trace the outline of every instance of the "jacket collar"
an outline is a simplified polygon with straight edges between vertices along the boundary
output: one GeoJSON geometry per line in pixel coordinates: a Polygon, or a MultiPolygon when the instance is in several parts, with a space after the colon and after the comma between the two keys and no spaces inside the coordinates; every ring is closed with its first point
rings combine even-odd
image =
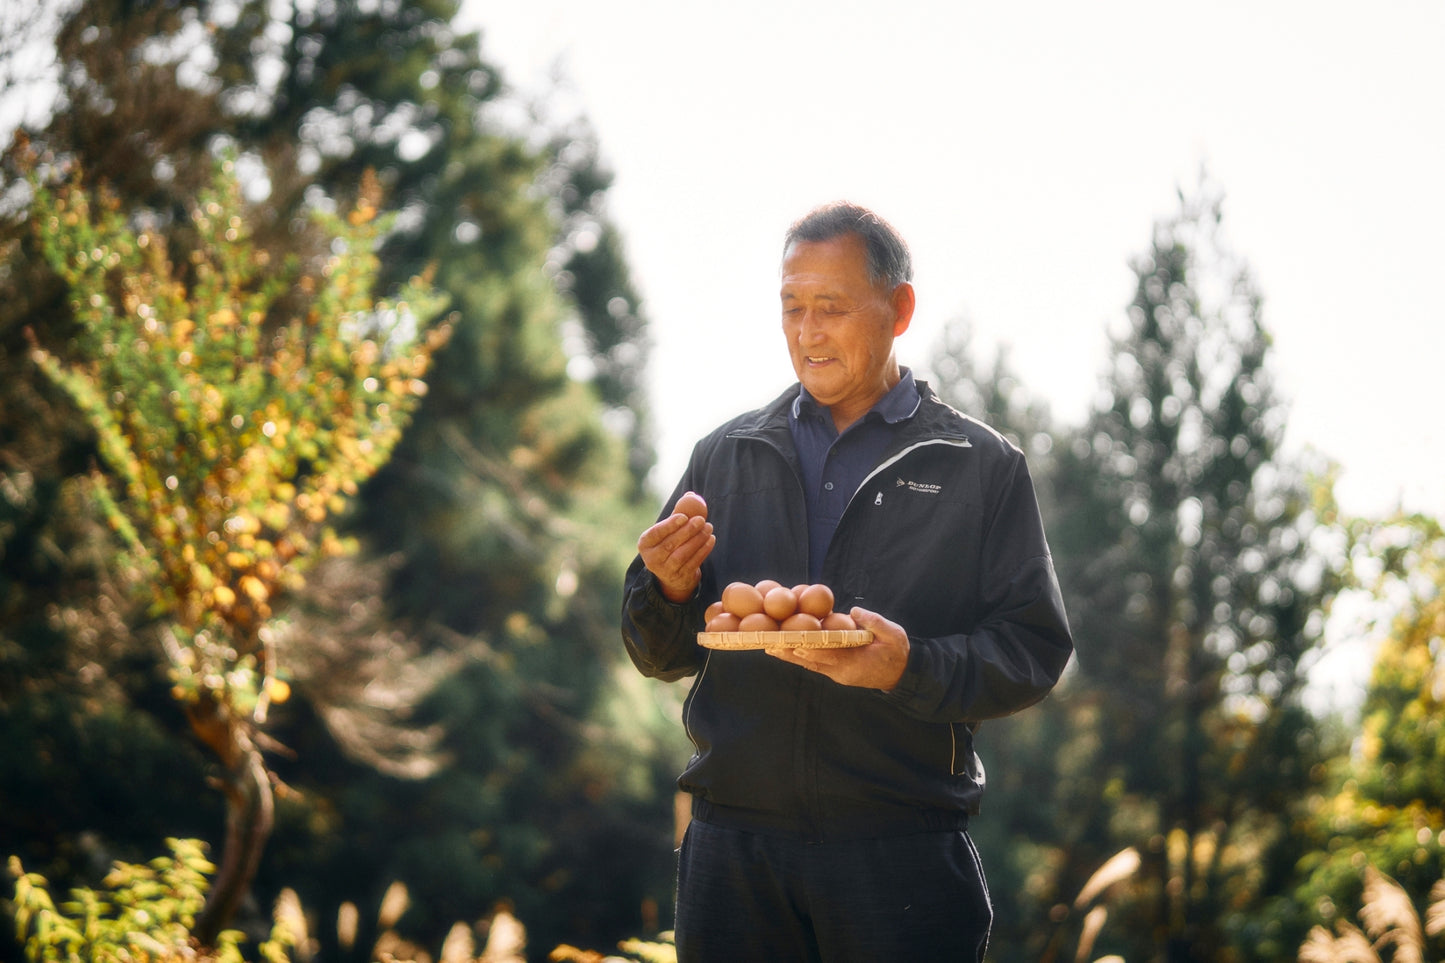
{"type": "MultiPolygon", "coordinates": [[[[886,424],[896,424],[914,416],[921,402],[912,370],[903,365],[899,381],[862,417],[879,416],[886,424]]],[[[828,409],[817,401],[806,388],[801,386],[791,408],[792,417],[830,417],[828,409]]]]}
{"type": "MultiPolygon", "coordinates": [[[[912,418],[905,422],[899,434],[903,447],[925,439],[939,439],[955,441],[968,441],[971,422],[940,399],[927,382],[918,379],[915,383],[919,395],[920,403],[912,418]]],[[[802,386],[797,382],[768,404],[740,417],[728,433],[730,437],[760,437],[777,442],[779,434],[790,439],[788,416],[802,386]]]]}

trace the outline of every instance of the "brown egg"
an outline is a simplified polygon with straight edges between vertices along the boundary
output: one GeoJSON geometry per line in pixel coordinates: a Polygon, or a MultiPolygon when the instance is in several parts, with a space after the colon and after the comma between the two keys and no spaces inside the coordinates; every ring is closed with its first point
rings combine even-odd
{"type": "Polygon", "coordinates": [[[857,626],[852,618],[845,613],[829,612],[821,621],[822,629],[832,631],[851,631],[856,630],[857,626]]]}
{"type": "Polygon", "coordinates": [[[798,610],[816,617],[821,620],[831,612],[835,601],[833,592],[826,584],[808,585],[799,595],[797,600],[798,610]]]}
{"type": "Polygon", "coordinates": [[[712,603],[706,608],[704,616],[705,622],[710,622],[718,615],[724,611],[721,599],[712,603]]]}
{"type": "Polygon", "coordinates": [[[820,620],[815,616],[801,612],[797,612],[783,621],[780,626],[782,631],[819,631],[822,627],[820,620]]]}
{"type": "Polygon", "coordinates": [[[756,631],[765,632],[778,631],[779,623],[763,612],[756,612],[742,618],[739,625],[739,631],[748,632],[756,631]]]}
{"type": "Polygon", "coordinates": [[[683,514],[690,517],[699,516],[706,518],[708,513],[707,505],[704,499],[694,492],[688,491],[681,496],[674,507],[673,512],[683,514]]]}
{"type": "Polygon", "coordinates": [[[764,598],[772,591],[777,588],[781,587],[782,584],[772,579],[764,579],[754,584],[764,598]]]}
{"type": "Polygon", "coordinates": [[[764,599],[764,610],[767,615],[780,622],[786,619],[797,611],[797,599],[791,589],[779,585],[765,594],[764,599]]]}
{"type": "Polygon", "coordinates": [[[724,589],[721,599],[725,611],[741,618],[763,611],[763,597],[756,587],[748,583],[739,581],[731,583],[724,589]]]}
{"type": "Polygon", "coordinates": [[[706,632],[735,632],[739,630],[741,620],[736,616],[726,612],[722,612],[708,621],[706,627],[706,632]]]}

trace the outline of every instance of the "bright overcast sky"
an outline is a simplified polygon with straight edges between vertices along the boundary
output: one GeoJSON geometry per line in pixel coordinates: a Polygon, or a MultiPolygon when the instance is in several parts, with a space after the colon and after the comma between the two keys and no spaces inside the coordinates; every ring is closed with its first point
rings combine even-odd
{"type": "Polygon", "coordinates": [[[695,439],[738,410],[768,400],[793,379],[778,328],[777,271],[780,238],[789,221],[816,203],[845,196],[872,207],[899,227],[914,251],[919,305],[913,327],[899,342],[899,361],[924,368],[945,321],[966,316],[985,357],[1003,342],[1024,385],[1067,423],[1079,424],[1099,386],[1110,323],[1118,324],[1133,293],[1129,259],[1146,249],[1154,221],[1176,210],[1176,189],[1195,185],[1202,166],[1225,192],[1225,236],[1254,270],[1275,344],[1273,365],[1291,414],[1287,443],[1320,449],[1345,467],[1338,492],[1346,510],[1382,514],[1398,504],[1445,515],[1445,434],[1441,430],[1445,326],[1445,4],[1439,0],[1353,5],[1306,2],[914,2],[738,0],[728,4],[538,0],[509,4],[467,0],[463,23],[483,30],[483,49],[518,87],[537,94],[557,74],[594,126],[615,181],[608,209],[623,233],[654,341],[652,387],[659,432],[659,487],[671,488],[695,439]]]}

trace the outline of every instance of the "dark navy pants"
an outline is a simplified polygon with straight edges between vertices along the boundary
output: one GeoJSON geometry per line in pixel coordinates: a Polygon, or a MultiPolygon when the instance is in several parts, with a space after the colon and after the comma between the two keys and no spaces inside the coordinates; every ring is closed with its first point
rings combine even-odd
{"type": "Polygon", "coordinates": [[[872,839],[820,842],[751,833],[693,819],[680,848],[675,930],[679,963],[803,963],[910,963],[983,960],[992,918],[991,905],[977,851],[965,831],[945,831],[872,839]]]}

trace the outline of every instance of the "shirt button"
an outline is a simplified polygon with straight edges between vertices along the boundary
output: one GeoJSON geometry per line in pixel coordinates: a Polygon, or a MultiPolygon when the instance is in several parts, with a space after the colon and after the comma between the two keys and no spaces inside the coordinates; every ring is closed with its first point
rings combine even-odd
{"type": "Polygon", "coordinates": [[[824,489],[828,491],[832,491],[834,487],[833,482],[824,482],[824,489]]]}

